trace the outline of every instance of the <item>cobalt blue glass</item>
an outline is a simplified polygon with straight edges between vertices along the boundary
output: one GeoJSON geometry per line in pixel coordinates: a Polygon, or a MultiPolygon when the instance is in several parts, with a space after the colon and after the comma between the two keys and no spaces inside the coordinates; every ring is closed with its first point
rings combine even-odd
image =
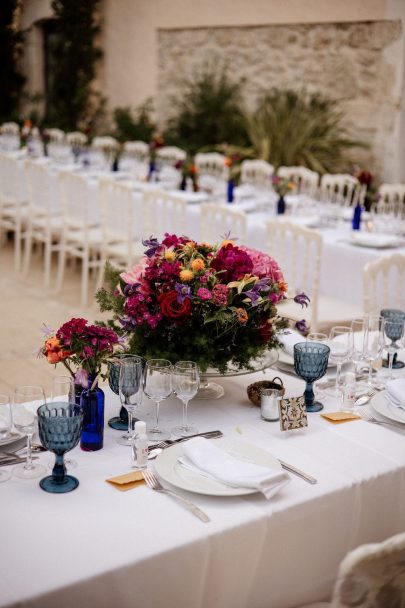
{"type": "MultiPolygon", "coordinates": [[[[405,320],[405,311],[398,309],[392,309],[381,309],[380,315],[385,319],[390,322],[386,327],[386,335],[392,342],[390,346],[392,349],[399,350],[400,347],[395,342],[402,337],[402,326],[405,320]],[[394,325],[396,321],[398,321],[398,326],[394,325]]],[[[397,353],[394,353],[393,360],[392,369],[400,369],[404,367],[405,363],[397,359],[397,353]]],[[[388,368],[388,360],[383,360],[383,366],[388,368]]]]}
{"type": "Polygon", "coordinates": [[[361,222],[362,209],[361,204],[357,203],[354,209],[354,211],[352,221],[352,229],[355,230],[360,230],[361,222]]]}
{"type": "MultiPolygon", "coordinates": [[[[119,395],[119,383],[120,365],[119,361],[114,361],[112,362],[108,362],[109,373],[108,374],[108,379],[110,388],[114,394],[119,395]]],[[[108,425],[115,430],[126,431],[128,430],[128,413],[125,407],[122,405],[118,416],[115,416],[108,420],[108,425]]],[[[126,355],[121,355],[122,357],[126,355]]]]}
{"type": "Polygon", "coordinates": [[[284,196],[280,195],[277,204],[277,214],[280,215],[285,214],[286,209],[286,205],[285,201],[284,196]]]}
{"type": "Polygon", "coordinates": [[[52,403],[43,405],[38,408],[38,423],[39,435],[42,445],[50,451],[55,453],[55,464],[51,475],[41,479],[39,485],[45,491],[52,493],[64,493],[72,491],[80,484],[76,477],[66,474],[66,468],[64,462],[64,454],[72,449],[78,444],[83,420],[83,415],[82,408],[76,405],[69,405],[63,402],[54,402],[52,403]]]}
{"type": "Polygon", "coordinates": [[[102,449],[103,445],[104,423],[104,403],[105,401],[104,392],[99,388],[97,383],[94,384],[96,375],[90,374],[88,381],[88,388],[82,391],[80,404],[83,411],[83,425],[81,435],[80,446],[83,451],[96,451],[102,449]]]}
{"type": "Polygon", "coordinates": [[[316,412],[323,409],[323,404],[315,400],[312,386],[313,382],[323,377],[326,372],[330,350],[329,346],[325,344],[314,342],[302,342],[294,345],[294,363],[295,371],[306,383],[304,394],[306,410],[309,412],[316,412]]]}
{"type": "Polygon", "coordinates": [[[234,200],[234,183],[232,179],[229,179],[227,185],[227,201],[228,203],[232,203],[234,200]]]}

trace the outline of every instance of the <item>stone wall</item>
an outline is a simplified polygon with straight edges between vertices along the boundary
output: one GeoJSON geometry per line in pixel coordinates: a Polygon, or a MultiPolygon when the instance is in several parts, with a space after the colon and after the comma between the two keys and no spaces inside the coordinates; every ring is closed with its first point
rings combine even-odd
{"type": "Polygon", "coordinates": [[[157,102],[159,118],[164,122],[173,109],[172,97],[180,94],[184,78],[196,73],[205,62],[228,65],[235,75],[246,77],[245,94],[247,102],[251,107],[260,92],[272,86],[283,88],[304,88],[341,100],[346,122],[354,136],[371,143],[370,151],[355,151],[359,161],[376,173],[380,180],[395,180],[395,157],[398,152],[402,76],[402,23],[398,20],[368,22],[234,27],[158,30],[158,65],[157,102]]]}

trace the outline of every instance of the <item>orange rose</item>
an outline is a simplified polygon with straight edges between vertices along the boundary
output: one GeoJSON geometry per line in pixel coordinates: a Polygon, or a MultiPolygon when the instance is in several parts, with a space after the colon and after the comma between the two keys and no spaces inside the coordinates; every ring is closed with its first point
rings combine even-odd
{"type": "Polygon", "coordinates": [[[52,337],[45,341],[44,353],[49,363],[55,364],[69,357],[72,353],[71,351],[67,351],[62,349],[59,339],[55,337],[52,337]]]}
{"type": "Polygon", "coordinates": [[[248,315],[246,311],[242,308],[237,308],[236,313],[235,312],[238,321],[239,323],[244,324],[248,321],[248,315]]]}

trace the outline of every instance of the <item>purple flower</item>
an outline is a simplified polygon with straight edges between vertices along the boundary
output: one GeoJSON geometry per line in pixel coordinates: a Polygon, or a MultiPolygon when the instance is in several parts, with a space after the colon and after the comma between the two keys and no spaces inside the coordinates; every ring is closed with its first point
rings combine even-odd
{"type": "Polygon", "coordinates": [[[179,304],[183,304],[185,299],[190,297],[191,293],[191,288],[188,286],[181,283],[176,283],[175,285],[175,289],[178,295],[177,296],[177,301],[179,304]]]}
{"type": "Polygon", "coordinates": [[[145,252],[146,257],[152,257],[160,246],[160,244],[157,238],[156,238],[151,235],[149,239],[142,240],[142,244],[146,247],[148,247],[148,248],[145,252]]]}
{"type": "Polygon", "coordinates": [[[294,302],[301,305],[303,307],[301,308],[307,307],[310,301],[309,297],[304,293],[303,292],[298,294],[294,297],[294,302]]]}
{"type": "Polygon", "coordinates": [[[300,332],[304,334],[308,333],[310,329],[310,328],[307,324],[305,319],[298,321],[295,324],[295,328],[300,332]]]}

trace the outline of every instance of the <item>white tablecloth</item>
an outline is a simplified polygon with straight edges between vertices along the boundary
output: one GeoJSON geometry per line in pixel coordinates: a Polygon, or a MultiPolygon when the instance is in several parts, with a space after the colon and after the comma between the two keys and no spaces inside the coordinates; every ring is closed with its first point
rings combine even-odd
{"type": "MultiPolygon", "coordinates": [[[[278,375],[273,369],[263,373],[221,380],[227,394],[217,401],[192,401],[189,416],[200,430],[220,429],[228,436],[254,444],[316,476],[319,484],[311,485],[296,477],[270,501],[257,494],[241,497],[213,497],[184,492],[210,516],[212,522],[204,524],[188,512],[173,498],[150,491],[145,485],[122,494],[105,482],[106,478],[129,471],[129,449],[114,443],[118,433],[106,426],[104,447],[100,452],[86,453],[77,448],[70,454],[79,464],[72,472],[81,481],[78,489],[67,495],[52,495],[41,491],[37,480],[25,481],[14,479],[0,485],[0,606],[20,606],[32,608],[101,608],[142,606],[146,608],[230,608],[292,608],[308,602],[328,598],[339,563],[349,550],[365,542],[378,541],[405,529],[405,433],[362,421],[333,425],[316,414],[309,414],[309,428],[281,434],[278,424],[261,421],[260,411],[246,399],[246,386],[253,381],[278,375]]],[[[161,424],[169,428],[178,423],[181,415],[181,403],[174,398],[162,404],[161,424]]],[[[106,419],[119,411],[119,399],[106,388],[106,419]]],[[[304,386],[302,381],[284,375],[289,395],[301,394],[304,386]]],[[[153,418],[153,407],[145,401],[139,416],[150,422],[153,418]]],[[[46,464],[53,457],[45,452],[39,459],[46,464]]],[[[338,405],[331,400],[325,409],[335,411],[338,405]]]]}

